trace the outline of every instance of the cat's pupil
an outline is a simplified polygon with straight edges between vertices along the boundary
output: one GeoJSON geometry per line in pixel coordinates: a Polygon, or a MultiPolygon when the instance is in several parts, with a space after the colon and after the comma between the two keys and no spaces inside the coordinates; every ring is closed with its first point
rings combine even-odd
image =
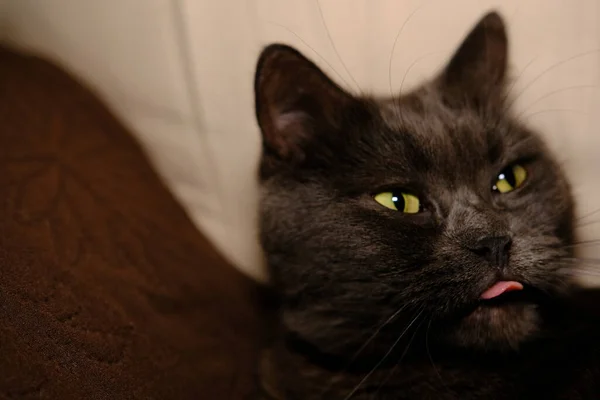
{"type": "Polygon", "coordinates": [[[507,168],[501,172],[498,177],[499,180],[506,180],[512,188],[516,187],[516,178],[512,168],[507,168]]]}
{"type": "Polygon", "coordinates": [[[400,193],[396,192],[392,192],[392,201],[398,211],[403,211],[405,208],[405,201],[404,196],[400,193]]]}

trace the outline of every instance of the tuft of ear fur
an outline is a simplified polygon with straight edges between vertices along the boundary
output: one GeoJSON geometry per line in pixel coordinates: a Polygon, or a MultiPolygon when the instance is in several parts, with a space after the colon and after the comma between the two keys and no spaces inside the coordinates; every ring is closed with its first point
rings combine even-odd
{"type": "Polygon", "coordinates": [[[508,41],[504,22],[501,16],[495,12],[490,12],[482,18],[466,37],[445,68],[439,79],[442,89],[448,92],[448,98],[469,102],[477,106],[495,101],[501,101],[506,79],[506,74],[508,63],[508,41]]]}
{"type": "Polygon", "coordinates": [[[257,119],[262,132],[264,152],[285,161],[301,161],[305,158],[306,146],[318,136],[331,134],[339,128],[345,110],[356,100],[338,86],[313,63],[293,48],[280,44],[274,44],[265,48],[260,55],[255,76],[255,102],[257,119]]]}

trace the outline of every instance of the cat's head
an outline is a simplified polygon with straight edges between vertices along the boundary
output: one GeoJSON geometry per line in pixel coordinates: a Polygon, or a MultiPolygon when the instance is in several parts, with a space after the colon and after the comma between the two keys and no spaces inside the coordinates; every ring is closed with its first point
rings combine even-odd
{"type": "Polygon", "coordinates": [[[341,89],[315,65],[291,47],[271,44],[260,56],[255,81],[257,118],[263,135],[263,152],[260,167],[261,199],[261,237],[274,283],[283,298],[283,321],[288,329],[327,352],[344,352],[361,344],[382,322],[390,321],[377,341],[388,346],[409,323],[436,326],[432,335],[459,345],[492,348],[514,347],[540,330],[544,299],[560,295],[569,285],[562,259],[571,254],[573,206],[569,186],[556,162],[539,137],[510,115],[506,98],[508,53],[505,27],[499,14],[489,13],[473,29],[438,76],[408,94],[392,98],[356,97],[341,89]],[[504,290],[519,289],[523,289],[499,295],[504,290]]]}

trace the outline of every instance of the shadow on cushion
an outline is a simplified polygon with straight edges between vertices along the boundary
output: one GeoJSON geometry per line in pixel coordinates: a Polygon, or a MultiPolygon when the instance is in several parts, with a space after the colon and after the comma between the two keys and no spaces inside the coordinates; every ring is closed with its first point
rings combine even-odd
{"type": "Polygon", "coordinates": [[[184,212],[158,178],[134,139],[94,96],[63,71],[48,62],[1,49],[0,60],[0,399],[241,399],[253,397],[255,362],[262,334],[258,290],[253,283],[224,262],[192,224],[184,212]]]}

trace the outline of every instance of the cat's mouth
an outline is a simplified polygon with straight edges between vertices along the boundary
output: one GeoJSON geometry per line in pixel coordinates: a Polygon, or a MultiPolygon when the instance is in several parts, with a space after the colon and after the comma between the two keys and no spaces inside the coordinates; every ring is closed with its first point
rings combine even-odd
{"type": "Polygon", "coordinates": [[[481,293],[465,317],[461,319],[456,330],[451,335],[451,339],[462,346],[469,346],[482,347],[486,349],[497,348],[515,348],[516,344],[535,333],[541,320],[540,307],[545,302],[543,291],[527,283],[507,280],[500,280],[495,282],[486,290],[481,293]]]}

